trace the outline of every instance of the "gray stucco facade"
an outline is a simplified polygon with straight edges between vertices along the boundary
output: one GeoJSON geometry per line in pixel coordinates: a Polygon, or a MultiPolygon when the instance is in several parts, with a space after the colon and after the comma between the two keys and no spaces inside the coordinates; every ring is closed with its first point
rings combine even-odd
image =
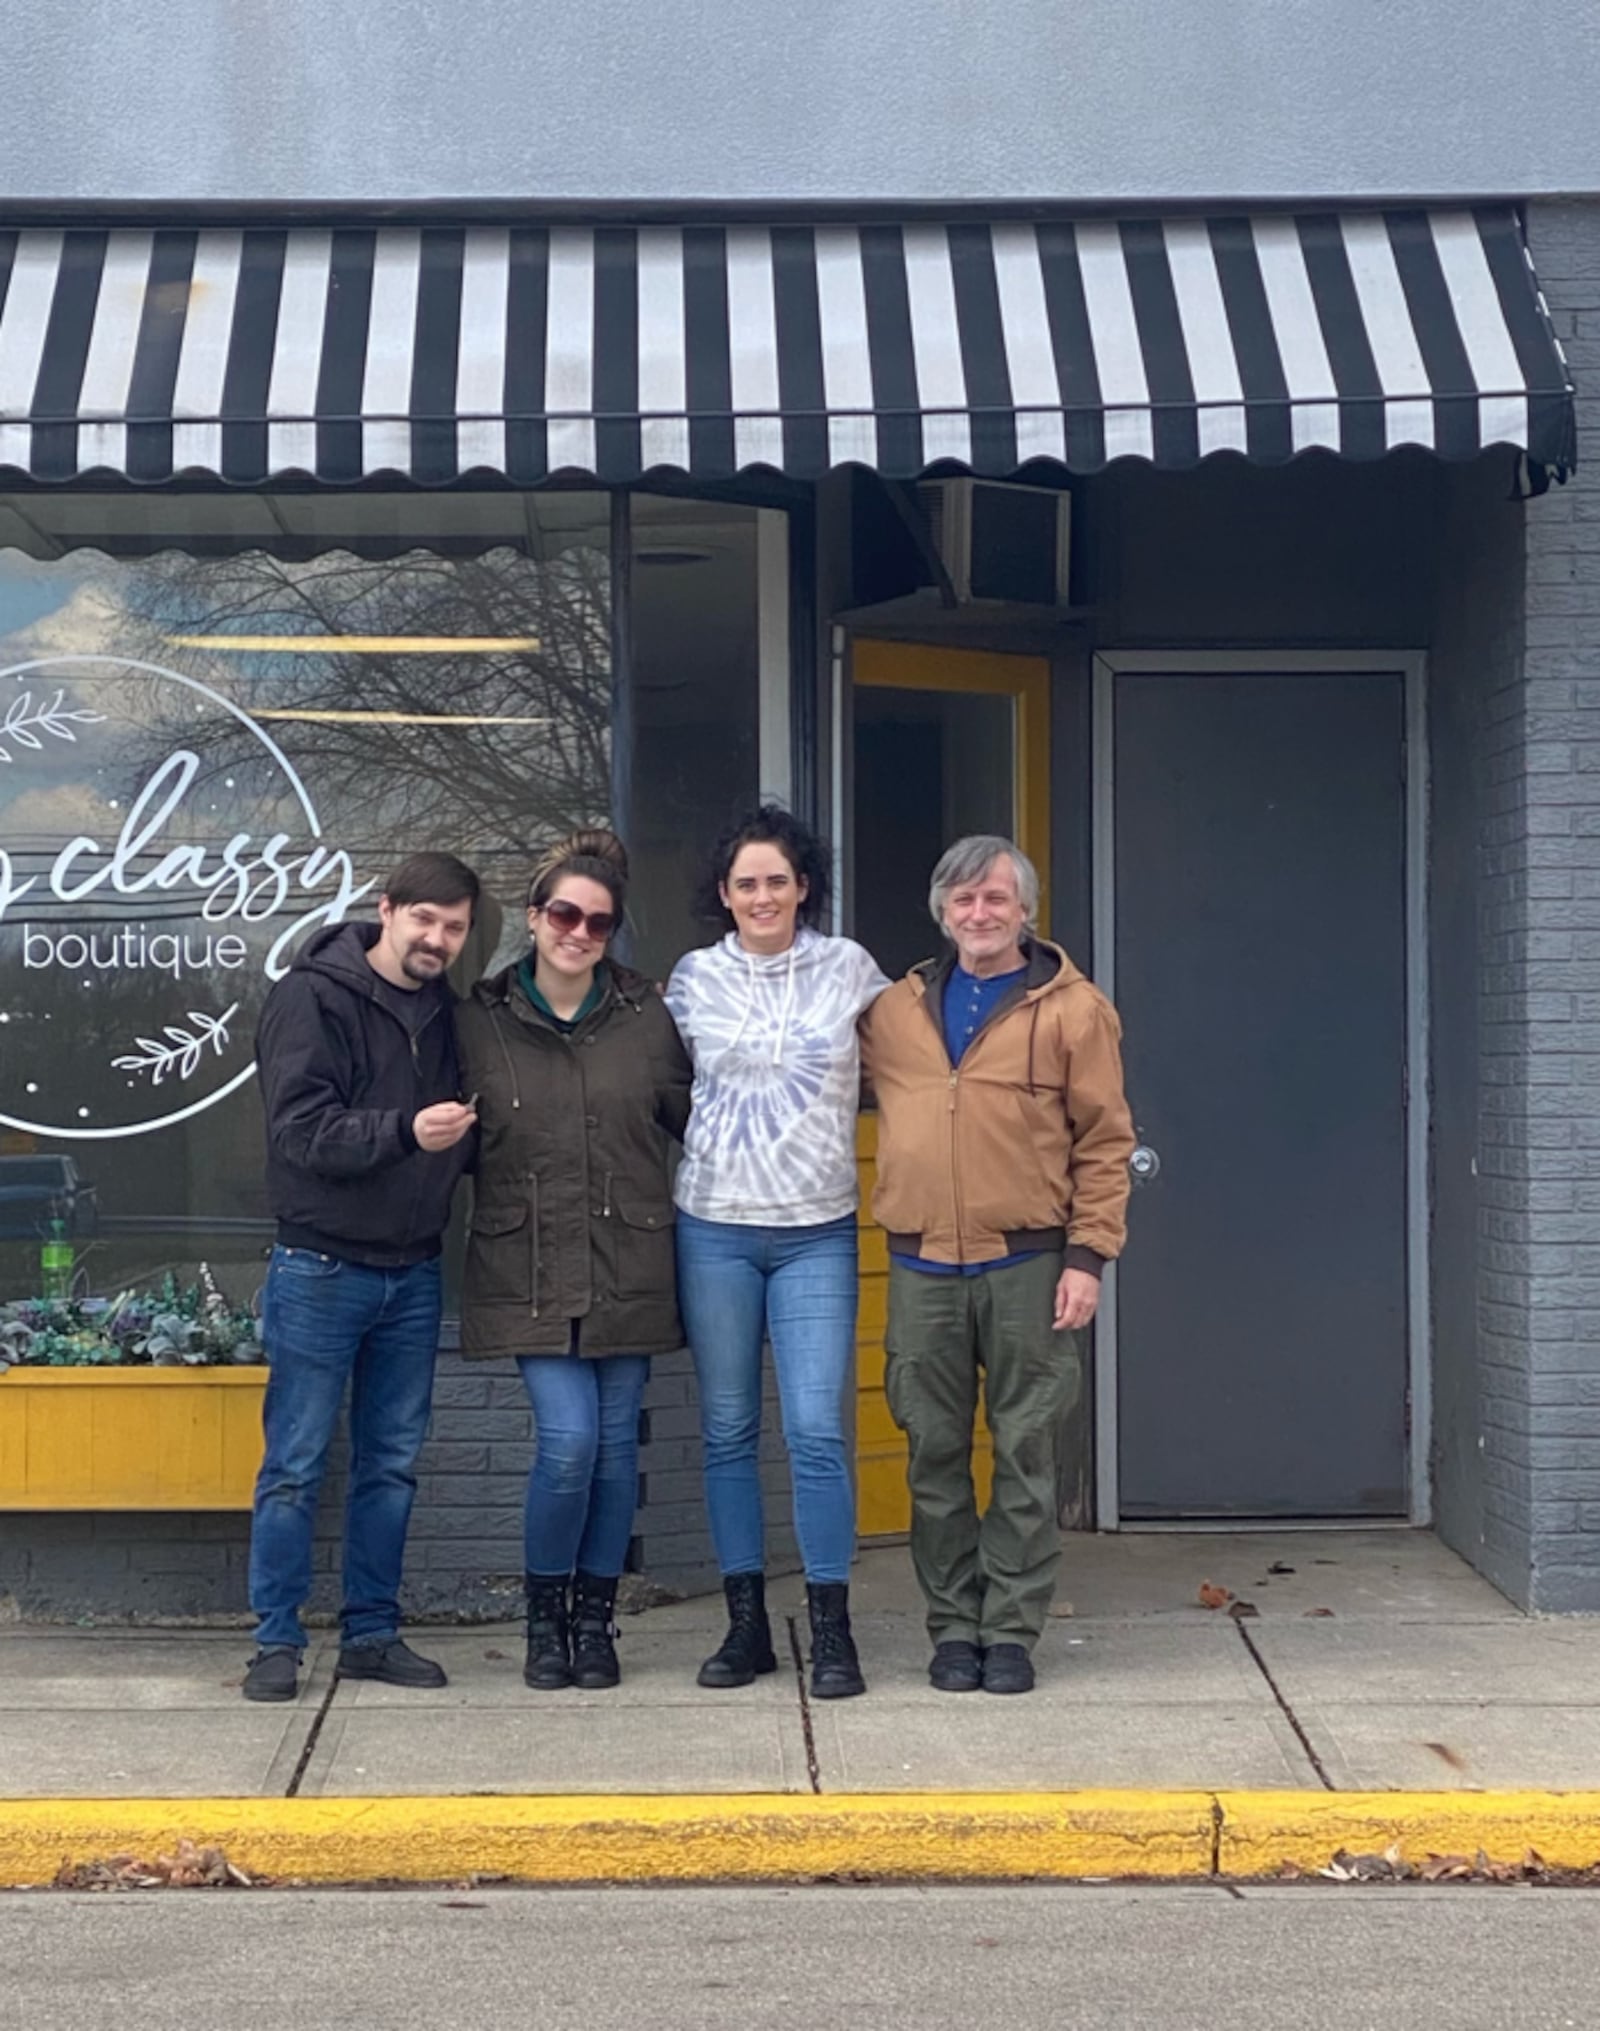
{"type": "Polygon", "coordinates": [[[70,7],[23,0],[8,15],[8,73],[15,103],[28,109],[0,139],[0,191],[28,203],[217,205],[716,204],[1160,203],[1193,198],[1326,200],[1584,191],[1600,182],[1591,111],[1600,95],[1600,19],[1552,0],[1525,0],[1511,19],[1493,2],[1244,0],[1176,9],[1160,0],[994,0],[978,14],[957,0],[908,0],[874,9],[828,0],[798,10],[768,1],[736,12],[699,0],[671,0],[629,11],[477,0],[444,11],[424,0],[233,9],[195,0],[140,11],[97,0],[70,7]]]}

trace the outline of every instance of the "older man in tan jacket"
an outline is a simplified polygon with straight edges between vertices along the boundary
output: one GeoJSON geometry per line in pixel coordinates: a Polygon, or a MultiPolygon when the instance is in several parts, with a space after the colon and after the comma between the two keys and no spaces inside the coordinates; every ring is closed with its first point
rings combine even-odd
{"type": "Polygon", "coordinates": [[[929,905],[951,948],[886,990],[863,1021],[863,1061],[880,1109],[874,1216],[888,1232],[890,1256],[886,1391],[892,1415],[908,1437],[912,1559],[928,1605],[932,1684],[943,1691],[1028,1692],[1035,1681],[1030,1655],[1048,1612],[1061,1551],[1055,1484],[1058,1430],[1082,1387],[1078,1332],[1094,1318],[1103,1266],[1123,1248],[1133,1132],[1123,1089],[1117,1013],[1060,948],[1032,932],[1040,885],[1030,860],[1009,840],[981,835],[956,842],[933,872],[929,905]],[[993,1451],[992,1498],[980,1520],[970,1467],[980,1370],[993,1451]]]}

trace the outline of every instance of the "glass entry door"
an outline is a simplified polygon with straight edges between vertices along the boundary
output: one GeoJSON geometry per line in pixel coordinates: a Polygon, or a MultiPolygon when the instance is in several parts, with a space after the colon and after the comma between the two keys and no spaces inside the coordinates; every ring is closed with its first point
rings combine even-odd
{"type": "MultiPolygon", "coordinates": [[[[857,640],[852,655],[852,892],[854,933],[893,978],[942,949],[942,938],[928,914],[929,877],[944,847],[967,833],[993,833],[1014,838],[1038,867],[1042,885],[1040,925],[1048,929],[1049,809],[1049,664],[1040,658],[857,640]]],[[[858,1325],[857,1469],[860,1528],[864,1537],[898,1534],[910,1527],[902,1439],[889,1414],[882,1386],[888,1262],[883,1234],[869,1222],[877,1122],[869,1112],[861,1121],[862,1214],[861,1301],[858,1325]]],[[[988,1436],[981,1431],[973,1462],[981,1500],[988,1500],[988,1436]]]]}

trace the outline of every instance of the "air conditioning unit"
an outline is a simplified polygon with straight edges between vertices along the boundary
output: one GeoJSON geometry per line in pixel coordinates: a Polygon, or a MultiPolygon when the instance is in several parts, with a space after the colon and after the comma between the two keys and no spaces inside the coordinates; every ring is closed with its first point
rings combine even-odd
{"type": "Polygon", "coordinates": [[[916,491],[935,546],[960,602],[989,601],[1057,606],[1069,604],[1071,496],[1065,491],[969,478],[951,478],[919,482],[916,491]]]}

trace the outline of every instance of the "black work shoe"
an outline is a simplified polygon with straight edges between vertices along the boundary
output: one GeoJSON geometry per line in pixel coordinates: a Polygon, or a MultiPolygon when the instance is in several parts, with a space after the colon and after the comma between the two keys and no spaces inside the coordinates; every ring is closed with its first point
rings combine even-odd
{"type": "Polygon", "coordinates": [[[764,1597],[764,1574],[746,1573],[725,1576],[723,1583],[730,1624],[721,1646],[701,1667],[696,1680],[702,1688],[721,1689],[749,1686],[757,1675],[775,1672],[777,1664],[764,1597]]]}
{"type": "Polygon", "coordinates": [[[946,1692],[968,1692],[980,1689],[984,1683],[984,1653],[976,1644],[963,1640],[944,1640],[936,1645],[928,1674],[931,1685],[938,1690],[946,1692]]]}
{"type": "Polygon", "coordinates": [[[258,1650],[248,1664],[242,1687],[243,1698],[263,1702],[292,1701],[297,1695],[299,1654],[293,1647],[273,1646],[258,1650]]]}
{"type": "Polygon", "coordinates": [[[621,1675],[615,1647],[616,1630],[614,1611],[618,1583],[615,1577],[603,1577],[579,1571],[574,1577],[570,1626],[571,1683],[584,1690],[611,1689],[619,1684],[621,1675]]]}
{"type": "Polygon", "coordinates": [[[812,1639],[812,1696],[824,1699],[862,1695],[866,1690],[851,1629],[848,1607],[848,1586],[843,1583],[808,1584],[807,1593],[812,1639]]]}
{"type": "Polygon", "coordinates": [[[527,1639],[523,1682],[532,1690],[559,1690],[573,1684],[569,1634],[566,1578],[531,1574],[525,1576],[527,1603],[527,1639]]]}
{"type": "Polygon", "coordinates": [[[999,1643],[988,1646],[983,1652],[982,1687],[986,1692],[1001,1694],[1023,1694],[1032,1690],[1035,1683],[1035,1674],[1028,1651],[1018,1643],[999,1643]]]}
{"type": "Polygon", "coordinates": [[[378,1682],[411,1689],[440,1689],[448,1684],[447,1676],[441,1666],[418,1655],[402,1640],[395,1638],[385,1644],[345,1645],[340,1649],[338,1671],[341,1678],[378,1682]]]}

